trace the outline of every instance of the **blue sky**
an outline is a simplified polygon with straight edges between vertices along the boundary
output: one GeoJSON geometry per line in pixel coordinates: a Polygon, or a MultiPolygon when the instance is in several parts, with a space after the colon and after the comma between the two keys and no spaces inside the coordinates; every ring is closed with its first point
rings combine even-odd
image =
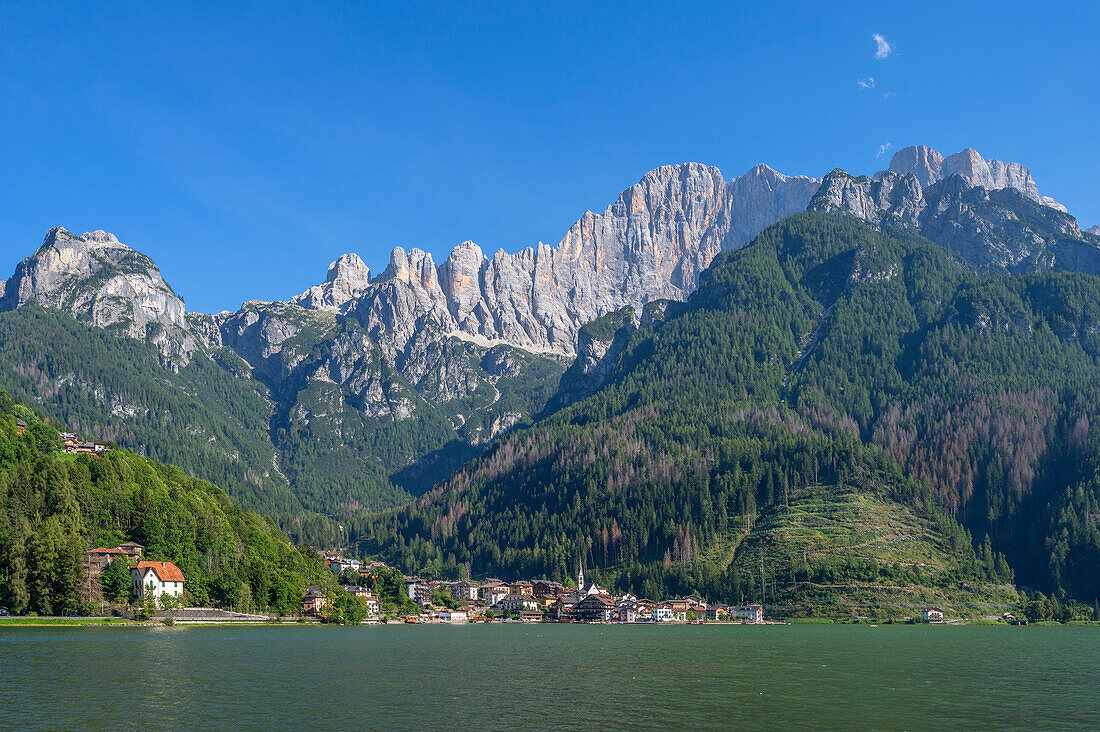
{"type": "Polygon", "coordinates": [[[965,147],[1030,166],[1042,192],[1064,202],[1085,226],[1100,222],[1099,63],[1095,52],[1100,13],[1095,4],[977,3],[886,3],[859,4],[770,2],[683,7],[638,2],[616,5],[425,3],[421,6],[332,3],[326,9],[277,3],[141,4],[0,2],[0,278],[37,247],[48,228],[105,229],[153,257],[191,310],[235,309],[245,299],[284,299],[323,279],[327,264],[343,252],[356,251],[379,273],[392,246],[421,247],[441,260],[455,243],[472,238],[488,253],[557,240],[585,209],[601,210],[653,166],[693,160],[718,166],[728,179],[763,161],[784,172],[820,175],[835,167],[866,174],[887,166],[879,147],[929,144],[947,154],[965,147]],[[876,33],[891,47],[880,59],[876,33]]]}

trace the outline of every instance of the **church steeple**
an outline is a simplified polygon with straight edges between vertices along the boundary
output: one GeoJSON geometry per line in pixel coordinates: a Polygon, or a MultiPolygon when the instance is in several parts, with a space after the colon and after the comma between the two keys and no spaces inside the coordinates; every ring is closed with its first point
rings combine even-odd
{"type": "Polygon", "coordinates": [[[578,593],[584,592],[584,576],[583,565],[578,561],[577,588],[578,593]]]}

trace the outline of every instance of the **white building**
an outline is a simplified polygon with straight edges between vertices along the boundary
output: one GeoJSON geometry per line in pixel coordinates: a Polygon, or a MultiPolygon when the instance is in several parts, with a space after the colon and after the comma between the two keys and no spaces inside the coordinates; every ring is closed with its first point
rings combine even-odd
{"type": "Polygon", "coordinates": [[[479,586],[477,583],[464,581],[449,583],[448,588],[453,599],[460,601],[476,601],[478,598],[478,592],[479,586]]]}
{"type": "Polygon", "coordinates": [[[927,623],[939,623],[944,621],[944,615],[942,610],[938,608],[928,608],[922,611],[922,620],[927,623]]]}
{"type": "Polygon", "coordinates": [[[519,594],[508,594],[503,597],[492,605],[492,609],[503,612],[517,612],[525,610],[529,610],[533,611],[538,609],[538,603],[532,596],[519,594]]]}
{"type": "Polygon", "coordinates": [[[131,568],[131,596],[138,599],[144,598],[147,593],[158,599],[164,596],[182,597],[185,579],[180,569],[173,562],[151,561],[140,561],[131,568]]]}
{"type": "Polygon", "coordinates": [[[729,607],[729,618],[736,620],[741,620],[745,622],[762,623],[764,619],[763,608],[760,604],[749,604],[749,605],[729,607]]]}
{"type": "Polygon", "coordinates": [[[464,623],[468,621],[468,615],[465,611],[444,609],[439,612],[438,615],[439,620],[443,622],[454,623],[464,623]]]}

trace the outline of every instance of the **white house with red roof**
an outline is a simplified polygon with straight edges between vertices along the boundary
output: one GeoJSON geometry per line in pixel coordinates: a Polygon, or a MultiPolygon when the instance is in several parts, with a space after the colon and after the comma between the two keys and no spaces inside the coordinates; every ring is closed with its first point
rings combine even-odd
{"type": "Polygon", "coordinates": [[[173,562],[144,560],[136,563],[131,569],[131,578],[132,582],[131,595],[139,599],[145,597],[147,592],[158,599],[164,596],[181,597],[183,593],[185,579],[181,570],[173,562]]]}

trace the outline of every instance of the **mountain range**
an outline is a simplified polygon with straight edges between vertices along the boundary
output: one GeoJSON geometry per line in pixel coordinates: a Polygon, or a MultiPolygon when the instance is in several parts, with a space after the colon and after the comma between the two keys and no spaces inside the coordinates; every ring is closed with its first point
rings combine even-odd
{"type": "MultiPolygon", "coordinates": [[[[488,567],[521,566],[458,549],[441,540],[473,510],[434,515],[434,501],[521,439],[608,395],[648,343],[690,321],[715,291],[715,259],[724,263],[771,226],[799,213],[827,231],[839,220],[859,221],[843,235],[856,242],[876,231],[890,241],[921,241],[909,254],[882,262],[858,247],[820,260],[778,291],[741,281],[735,318],[774,316],[792,298],[807,298],[802,314],[763,338],[768,347],[753,358],[785,367],[781,382],[765,393],[742,382],[742,409],[778,410],[778,424],[793,414],[812,431],[840,429],[865,450],[884,452],[920,484],[922,458],[875,441],[891,408],[914,419],[913,404],[871,379],[816,400],[803,396],[809,368],[828,346],[829,316],[858,282],[902,282],[913,258],[935,251],[937,272],[951,270],[950,281],[1020,281],[1065,272],[1100,273],[1100,237],[1039,190],[1025,165],[984,159],[971,148],[947,157],[924,146],[899,149],[887,169],[868,178],[835,170],[819,178],[783,175],[762,164],[729,181],[715,168],[693,163],[651,170],[601,213],[586,212],[557,244],[486,256],[474,242],[461,243],[437,266],[428,252],[395,248],[384,271],[374,277],[359,255],[348,253],[330,264],[325,281],[284,302],[247,301],[234,313],[191,314],[151,260],[101,230],[77,236],[57,227],[0,287],[0,367],[9,390],[63,424],[117,442],[216,481],[247,507],[266,512],[295,537],[333,545],[354,540],[390,552],[399,533],[400,554],[410,565],[447,564],[447,553],[488,567]],[[416,498],[432,529],[384,534],[368,517],[416,498]],[[865,389],[866,404],[851,395],[865,389]]],[[[895,358],[913,358],[920,334],[948,315],[909,303],[920,328],[896,332],[895,358]]],[[[742,377],[692,362],[692,358],[719,358],[685,342],[666,355],[700,367],[691,383],[714,377],[727,388],[742,377]]],[[[955,325],[986,316],[998,327],[1028,320],[1036,302],[1011,310],[952,310],[955,325]]],[[[537,566],[560,575],[580,553],[596,563],[611,558],[565,541],[559,560],[537,566]]],[[[949,513],[968,510],[969,499],[923,479],[949,513]]],[[[973,524],[989,533],[1003,555],[1014,556],[996,520],[973,524]]],[[[625,418],[619,406],[585,418],[597,423],[625,418]]],[[[484,522],[498,522],[507,505],[485,507],[484,522]]],[[[579,530],[613,529],[577,514],[579,530]]],[[[645,377],[663,383],[665,366],[646,366],[645,377]]],[[[774,245],[777,257],[817,256],[774,245]]],[[[1092,325],[1076,320],[1071,327],[1079,341],[1092,325]]],[[[733,540],[702,541],[733,552],[733,540]]],[[[632,557],[643,572],[649,549],[632,557]]],[[[1062,338],[1064,322],[1046,323],[1062,338]]],[[[944,290],[944,302],[954,302],[959,292],[944,290]]],[[[930,449],[909,439],[910,452],[930,449]]]]}

